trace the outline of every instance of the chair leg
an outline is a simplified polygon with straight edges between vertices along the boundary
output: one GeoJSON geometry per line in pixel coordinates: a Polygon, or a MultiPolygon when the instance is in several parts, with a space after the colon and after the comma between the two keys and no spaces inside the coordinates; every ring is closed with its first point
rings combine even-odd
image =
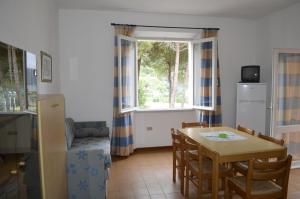
{"type": "Polygon", "coordinates": [[[176,155],[173,151],[173,182],[176,183],[176,155]]]}
{"type": "Polygon", "coordinates": [[[186,168],[186,172],[185,187],[185,194],[184,194],[186,199],[189,199],[189,184],[190,176],[188,164],[186,168]]]}
{"type": "Polygon", "coordinates": [[[232,190],[229,190],[228,184],[228,180],[229,179],[225,178],[225,199],[231,199],[232,198],[231,191],[232,190]]]}
{"type": "Polygon", "coordinates": [[[208,186],[207,184],[208,191],[210,191],[211,193],[212,189],[212,180],[211,179],[207,179],[207,182],[208,186]]]}
{"type": "Polygon", "coordinates": [[[225,179],[227,178],[221,178],[221,190],[224,190],[225,188],[225,179]]]}
{"type": "Polygon", "coordinates": [[[183,164],[184,163],[181,163],[180,172],[180,179],[181,193],[184,194],[184,178],[185,168],[183,164]]]}
{"type": "Polygon", "coordinates": [[[198,176],[198,188],[197,192],[198,198],[202,198],[202,188],[203,188],[201,176],[198,176]]]}

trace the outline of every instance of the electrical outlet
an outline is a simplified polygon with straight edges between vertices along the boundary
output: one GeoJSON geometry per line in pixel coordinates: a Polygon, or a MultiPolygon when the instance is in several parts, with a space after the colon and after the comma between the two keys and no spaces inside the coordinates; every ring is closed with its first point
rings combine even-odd
{"type": "Polygon", "coordinates": [[[151,127],[146,127],[147,132],[148,131],[152,131],[154,129],[151,127]]]}

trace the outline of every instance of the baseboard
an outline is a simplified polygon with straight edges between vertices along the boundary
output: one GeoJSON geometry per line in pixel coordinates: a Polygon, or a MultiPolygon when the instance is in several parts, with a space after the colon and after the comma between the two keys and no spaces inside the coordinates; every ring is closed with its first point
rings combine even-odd
{"type": "Polygon", "coordinates": [[[134,149],[134,152],[149,152],[163,150],[172,150],[172,146],[159,146],[157,147],[148,147],[138,148],[134,149]]]}
{"type": "Polygon", "coordinates": [[[119,160],[126,159],[130,157],[132,155],[139,153],[153,153],[157,152],[158,153],[162,151],[172,151],[172,146],[160,146],[156,147],[148,147],[138,148],[134,149],[134,151],[131,155],[127,156],[118,156],[112,155],[112,157],[114,161],[119,160]]]}

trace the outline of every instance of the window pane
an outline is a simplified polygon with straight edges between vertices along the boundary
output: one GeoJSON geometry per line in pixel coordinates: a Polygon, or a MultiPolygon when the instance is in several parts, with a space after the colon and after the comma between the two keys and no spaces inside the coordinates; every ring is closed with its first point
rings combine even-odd
{"type": "Polygon", "coordinates": [[[215,70],[216,56],[214,52],[215,48],[213,38],[212,40],[195,42],[193,45],[193,53],[194,75],[194,106],[198,107],[202,109],[213,110],[215,101],[215,88],[214,90],[215,85],[214,80],[215,82],[215,70]]]}
{"type": "Polygon", "coordinates": [[[135,48],[136,50],[136,45],[134,41],[127,40],[122,38],[121,41],[121,56],[120,54],[121,62],[121,90],[122,94],[121,103],[121,109],[125,109],[132,108],[135,106],[135,76],[135,71],[136,53],[135,48]]]}
{"type": "Polygon", "coordinates": [[[139,73],[138,78],[139,84],[138,95],[140,108],[149,109],[179,108],[188,106],[188,78],[189,71],[188,60],[189,51],[188,48],[188,43],[184,42],[156,41],[151,41],[138,41],[138,63],[139,73]]]}

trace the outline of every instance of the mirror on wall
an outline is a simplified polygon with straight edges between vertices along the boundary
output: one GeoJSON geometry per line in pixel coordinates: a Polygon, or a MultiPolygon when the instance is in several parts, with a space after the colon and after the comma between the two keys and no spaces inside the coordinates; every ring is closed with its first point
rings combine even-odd
{"type": "Polygon", "coordinates": [[[29,111],[36,112],[37,81],[36,67],[37,67],[36,55],[16,47],[0,42],[0,112],[20,112],[29,111]]]}

